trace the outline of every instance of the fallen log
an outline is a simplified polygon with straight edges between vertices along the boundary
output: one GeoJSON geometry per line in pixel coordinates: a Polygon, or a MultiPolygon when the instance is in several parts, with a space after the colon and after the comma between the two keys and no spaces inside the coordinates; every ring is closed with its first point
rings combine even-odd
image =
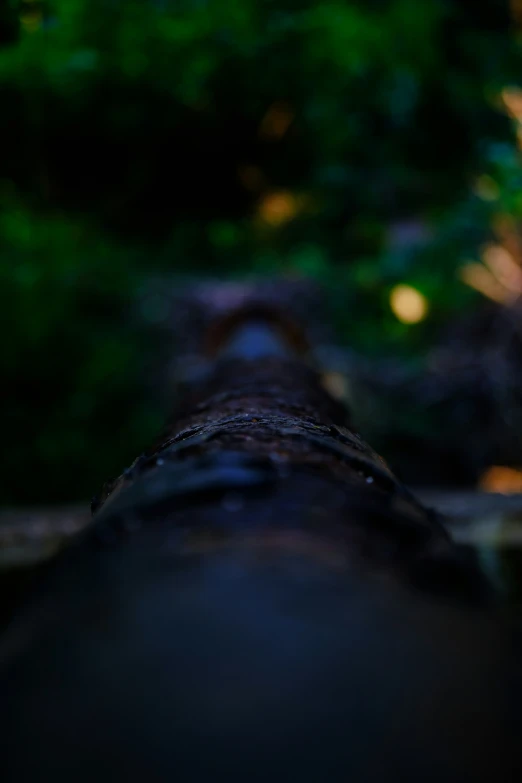
{"type": "Polygon", "coordinates": [[[454,544],[436,514],[420,503],[354,429],[347,409],[326,391],[287,315],[265,304],[243,303],[213,324],[206,370],[187,384],[163,435],[93,501],[93,521],[49,567],[38,592],[34,592],[0,638],[0,726],[4,781],[92,780],[204,781],[211,775],[236,780],[374,781],[400,783],[423,781],[518,781],[522,766],[521,666],[514,639],[478,567],[454,544]]]}

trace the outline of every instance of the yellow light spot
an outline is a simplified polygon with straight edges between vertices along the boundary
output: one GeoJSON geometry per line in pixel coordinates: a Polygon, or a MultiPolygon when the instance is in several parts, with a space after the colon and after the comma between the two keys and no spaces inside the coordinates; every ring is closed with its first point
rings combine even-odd
{"type": "Polygon", "coordinates": [[[514,294],[519,295],[522,291],[522,270],[505,247],[493,244],[487,246],[483,251],[482,255],[483,261],[498,281],[506,288],[514,294]]]}
{"type": "Polygon", "coordinates": [[[277,140],[284,136],[294,119],[294,114],[291,108],[284,102],[278,101],[270,106],[262,120],[259,129],[259,134],[260,138],[277,140]]]}
{"type": "Polygon", "coordinates": [[[517,493],[522,492],[522,470],[504,466],[490,466],[482,475],[479,480],[479,488],[486,492],[513,493],[517,493]]]}
{"type": "Polygon", "coordinates": [[[517,87],[505,87],[500,94],[508,114],[515,120],[522,121],[522,90],[517,87]]]}
{"type": "Polygon", "coordinates": [[[259,217],[266,223],[272,226],[279,226],[292,220],[296,215],[298,211],[298,206],[296,198],[290,192],[284,191],[277,191],[268,194],[263,198],[259,205],[258,210],[259,217]]]}
{"type": "Polygon", "coordinates": [[[428,310],[428,302],[425,296],[413,287],[405,284],[399,284],[394,287],[390,294],[390,306],[397,319],[404,323],[409,324],[417,323],[421,321],[426,317],[428,310]]]}
{"type": "Polygon", "coordinates": [[[510,293],[498,281],[490,271],[480,263],[474,262],[469,262],[459,269],[459,277],[465,284],[478,291],[488,298],[501,304],[505,304],[510,297],[510,293]]]}

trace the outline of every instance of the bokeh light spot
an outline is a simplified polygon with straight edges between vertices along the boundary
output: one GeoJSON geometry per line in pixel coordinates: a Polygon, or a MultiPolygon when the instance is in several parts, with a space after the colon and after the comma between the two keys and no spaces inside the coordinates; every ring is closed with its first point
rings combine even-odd
{"type": "Polygon", "coordinates": [[[522,492],[522,470],[510,467],[494,465],[485,470],[479,480],[479,488],[484,491],[488,492],[505,493],[518,493],[522,492]]]}
{"type": "Polygon", "coordinates": [[[390,291],[390,306],[392,311],[398,320],[406,324],[412,324],[420,322],[426,317],[429,307],[426,297],[416,289],[409,285],[405,284],[398,284],[390,291]]]}
{"type": "Polygon", "coordinates": [[[501,95],[504,104],[508,114],[514,119],[520,121],[522,120],[522,90],[518,87],[507,87],[502,90],[501,95]]]}
{"type": "Polygon", "coordinates": [[[469,262],[460,268],[459,273],[459,277],[465,284],[481,293],[488,298],[500,304],[505,304],[507,299],[508,293],[504,287],[483,264],[475,262],[469,262]]]}
{"type": "Polygon", "coordinates": [[[260,218],[266,223],[272,226],[278,226],[288,222],[294,218],[298,211],[297,199],[290,192],[284,191],[277,191],[268,194],[263,198],[259,205],[258,212],[260,218]]]}

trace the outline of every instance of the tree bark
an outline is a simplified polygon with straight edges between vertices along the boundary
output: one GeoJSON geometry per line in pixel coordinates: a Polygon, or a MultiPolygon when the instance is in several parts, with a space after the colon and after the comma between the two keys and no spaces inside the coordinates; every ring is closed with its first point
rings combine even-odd
{"type": "MultiPolygon", "coordinates": [[[[93,505],[94,522],[50,568],[40,591],[11,624],[0,643],[0,716],[5,781],[127,779],[202,781],[212,775],[235,780],[378,781],[519,781],[522,735],[520,666],[515,647],[476,565],[461,554],[434,513],[420,504],[352,427],[347,409],[326,392],[319,376],[280,333],[277,350],[251,358],[242,350],[224,350],[233,330],[225,330],[205,377],[188,385],[163,436],[115,481],[109,482],[93,505]]],[[[287,338],[283,319],[272,324],[287,338]]]]}

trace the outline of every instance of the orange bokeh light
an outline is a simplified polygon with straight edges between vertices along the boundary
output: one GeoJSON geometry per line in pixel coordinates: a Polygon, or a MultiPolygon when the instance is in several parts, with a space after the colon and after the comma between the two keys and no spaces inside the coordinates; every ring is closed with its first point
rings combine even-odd
{"type": "Polygon", "coordinates": [[[478,485],[480,489],[487,492],[502,493],[518,493],[522,492],[522,470],[504,466],[491,466],[480,477],[478,485]]]}
{"type": "Polygon", "coordinates": [[[296,215],[298,211],[298,207],[297,200],[293,194],[287,191],[277,191],[266,194],[261,201],[258,208],[258,214],[262,221],[272,226],[279,226],[292,220],[296,215]]]}

